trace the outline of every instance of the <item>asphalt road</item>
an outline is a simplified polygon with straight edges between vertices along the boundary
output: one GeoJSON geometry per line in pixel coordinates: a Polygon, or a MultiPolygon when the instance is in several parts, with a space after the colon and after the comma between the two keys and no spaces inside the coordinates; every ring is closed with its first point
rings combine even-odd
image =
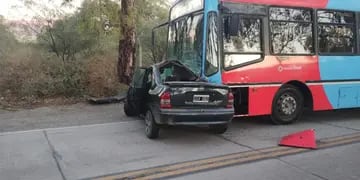
{"type": "MultiPolygon", "coordinates": [[[[278,142],[281,137],[290,133],[308,129],[316,129],[318,140],[360,133],[360,110],[350,110],[335,112],[310,113],[306,115],[296,124],[288,126],[272,126],[266,118],[251,118],[234,120],[228,132],[223,135],[214,135],[201,128],[170,128],[162,131],[159,140],[153,141],[146,138],[144,134],[144,126],[142,120],[135,118],[126,118],[121,111],[121,105],[117,104],[102,106],[93,106],[81,104],[71,106],[43,108],[16,112],[0,111],[0,179],[25,179],[29,180],[76,179],[99,177],[109,177],[127,172],[160,166],[165,168],[177,163],[212,158],[237,153],[257,152],[262,149],[276,147],[278,142]]],[[[297,153],[290,155],[268,158],[216,168],[206,169],[198,173],[182,174],[172,178],[179,179],[237,179],[241,178],[250,179],[360,179],[358,168],[360,164],[360,145],[357,141],[350,141],[344,145],[312,151],[297,153]]]]}
{"type": "Polygon", "coordinates": [[[199,180],[231,180],[236,179],[259,180],[360,180],[360,171],[358,170],[360,165],[360,159],[358,155],[360,151],[360,143],[350,145],[337,147],[324,150],[311,152],[274,159],[268,159],[251,163],[203,172],[202,173],[192,174],[174,178],[177,180],[194,179],[199,180]]]}
{"type": "Polygon", "coordinates": [[[113,122],[130,121],[134,120],[126,117],[125,116],[122,110],[122,104],[101,105],[97,106],[80,103],[81,104],[77,104],[68,106],[62,106],[46,107],[29,110],[13,111],[15,112],[0,110],[0,132],[22,131],[27,130],[37,129],[52,128],[74,126],[94,124],[111,123],[113,122]]]}

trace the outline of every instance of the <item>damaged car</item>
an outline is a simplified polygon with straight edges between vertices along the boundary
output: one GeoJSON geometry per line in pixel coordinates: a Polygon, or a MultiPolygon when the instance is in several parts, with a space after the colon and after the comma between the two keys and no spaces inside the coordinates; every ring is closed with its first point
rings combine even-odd
{"type": "Polygon", "coordinates": [[[145,120],[145,133],[148,138],[153,139],[158,138],[160,129],[165,126],[188,125],[193,126],[206,125],[215,133],[221,134],[227,131],[228,125],[231,121],[234,114],[233,102],[234,98],[229,88],[226,86],[209,83],[203,80],[181,63],[177,61],[166,61],[147,68],[140,68],[136,69],[132,82],[128,90],[127,97],[124,106],[124,111],[127,116],[142,116],[145,120]]]}

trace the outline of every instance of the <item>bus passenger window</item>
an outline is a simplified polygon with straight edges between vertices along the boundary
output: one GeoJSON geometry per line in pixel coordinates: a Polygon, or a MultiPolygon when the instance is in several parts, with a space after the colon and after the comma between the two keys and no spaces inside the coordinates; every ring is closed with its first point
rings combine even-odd
{"type": "Polygon", "coordinates": [[[312,15],[312,11],[307,9],[280,8],[275,7],[270,9],[270,28],[271,34],[270,38],[272,43],[271,44],[271,50],[273,54],[280,55],[290,55],[295,54],[306,55],[310,55],[314,53],[313,28],[312,15]]]}
{"type": "Polygon", "coordinates": [[[247,17],[243,17],[239,15],[233,15],[224,18],[223,20],[225,25],[224,30],[223,40],[224,44],[224,52],[225,56],[224,63],[225,68],[229,68],[234,67],[254,61],[260,59],[262,56],[262,52],[261,29],[262,23],[261,19],[257,18],[247,17]]]}
{"type": "Polygon", "coordinates": [[[356,52],[355,41],[355,14],[350,12],[346,12],[328,11],[320,10],[322,11],[318,11],[318,24],[319,24],[318,28],[319,50],[320,53],[349,53],[351,54],[356,52]]]}
{"type": "MultiPolygon", "coordinates": [[[[224,38],[225,36],[224,43],[224,50],[225,52],[234,53],[257,53],[261,52],[261,34],[260,36],[261,28],[261,23],[260,19],[242,18],[241,17],[237,33],[237,35],[233,36],[230,34],[226,35],[225,33],[224,38]]],[[[229,21],[232,23],[239,23],[237,22],[231,22],[231,20],[229,21]]],[[[231,26],[231,24],[228,25],[231,26]]]]}

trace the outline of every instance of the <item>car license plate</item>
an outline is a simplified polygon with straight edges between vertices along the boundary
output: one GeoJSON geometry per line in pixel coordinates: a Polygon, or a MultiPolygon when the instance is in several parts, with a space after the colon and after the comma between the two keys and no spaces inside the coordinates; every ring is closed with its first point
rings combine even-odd
{"type": "Polygon", "coordinates": [[[193,98],[193,103],[208,103],[210,98],[210,96],[208,95],[194,95],[193,98]]]}

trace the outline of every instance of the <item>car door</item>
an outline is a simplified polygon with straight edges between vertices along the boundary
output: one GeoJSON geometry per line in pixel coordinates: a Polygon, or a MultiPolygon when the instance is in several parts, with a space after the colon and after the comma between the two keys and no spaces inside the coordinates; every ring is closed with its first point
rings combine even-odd
{"type": "Polygon", "coordinates": [[[142,101],[144,101],[144,94],[146,87],[146,77],[147,69],[145,68],[139,68],[135,70],[134,74],[133,79],[130,85],[127,96],[127,102],[129,106],[137,112],[137,114],[142,112],[142,101]]]}

